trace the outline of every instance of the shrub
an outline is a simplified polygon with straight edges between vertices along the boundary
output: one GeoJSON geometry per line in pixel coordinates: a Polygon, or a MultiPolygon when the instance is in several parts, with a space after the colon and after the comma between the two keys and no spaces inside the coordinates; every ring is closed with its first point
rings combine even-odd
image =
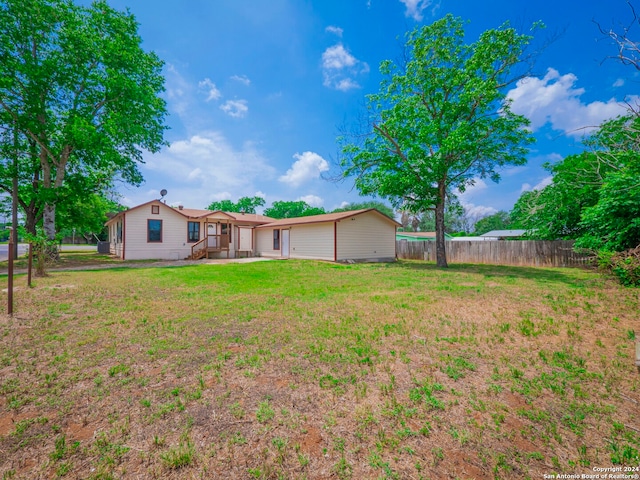
{"type": "Polygon", "coordinates": [[[638,247],[620,252],[615,253],[607,252],[599,252],[599,265],[610,271],[613,275],[617,277],[622,285],[640,287],[640,245],[638,247]]]}

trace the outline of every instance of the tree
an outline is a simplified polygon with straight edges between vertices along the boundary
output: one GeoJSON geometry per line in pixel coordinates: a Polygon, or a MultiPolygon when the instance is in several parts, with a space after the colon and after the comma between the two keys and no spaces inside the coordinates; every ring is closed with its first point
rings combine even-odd
{"type": "Polygon", "coordinates": [[[65,237],[70,237],[75,235],[76,238],[83,237],[88,244],[94,239],[105,240],[108,232],[104,225],[109,219],[108,214],[126,209],[113,200],[94,193],[89,195],[84,194],[80,197],[75,196],[67,198],[65,202],[58,204],[56,215],[56,220],[57,228],[61,235],[65,237]]]}
{"type": "Polygon", "coordinates": [[[581,223],[584,233],[576,242],[577,246],[610,251],[620,251],[640,246],[640,161],[640,115],[631,109],[630,114],[605,122],[587,143],[596,159],[598,168],[596,173],[601,179],[601,185],[597,193],[597,201],[592,205],[586,206],[582,212],[581,223]]]}
{"type": "Polygon", "coordinates": [[[640,24],[640,20],[632,4],[628,1],[629,6],[633,17],[629,24],[616,31],[614,28],[607,30],[597,23],[600,32],[611,40],[617,52],[615,58],[625,65],[633,66],[636,70],[640,70],[640,42],[633,39],[630,33],[634,26],[640,24]]]}
{"type": "MultiPolygon", "coordinates": [[[[457,233],[466,234],[470,232],[473,224],[473,219],[469,217],[456,197],[452,195],[448,195],[445,201],[444,214],[444,223],[445,233],[452,234],[457,233]]],[[[436,230],[435,212],[432,210],[426,212],[419,218],[418,227],[420,231],[427,231],[432,232],[436,230]]]]}
{"type": "Polygon", "coordinates": [[[499,211],[496,213],[485,217],[479,220],[475,223],[474,230],[475,235],[481,235],[493,230],[502,230],[511,228],[511,219],[508,212],[504,211],[499,211]]]}
{"type": "Polygon", "coordinates": [[[517,201],[511,213],[511,217],[514,226],[528,230],[530,237],[546,240],[567,239],[576,239],[585,232],[581,222],[581,216],[585,208],[596,204],[603,178],[609,168],[601,164],[595,154],[588,152],[584,152],[577,155],[571,155],[556,164],[546,164],[545,168],[553,175],[552,183],[540,190],[524,192],[517,201]]]}
{"type": "Polygon", "coordinates": [[[576,246],[597,250],[618,251],[638,246],[640,242],[640,166],[637,160],[640,153],[640,118],[633,113],[606,122],[584,143],[591,149],[578,155],[571,155],[555,165],[546,165],[553,175],[552,183],[539,191],[525,192],[516,203],[511,214],[514,224],[530,231],[530,235],[542,239],[576,239],[576,246]]]}
{"type": "Polygon", "coordinates": [[[15,135],[4,135],[3,141],[12,136],[20,148],[20,172],[4,170],[21,178],[21,203],[29,222],[42,222],[46,238],[53,239],[56,233],[56,211],[69,174],[86,175],[103,180],[103,184],[91,185],[91,194],[98,188],[110,188],[115,180],[137,185],[143,181],[137,166],[145,151],[157,152],[163,144],[165,102],[158,96],[164,89],[164,80],[161,74],[162,63],[157,56],[142,49],[135,19],[130,13],[116,11],[103,0],[96,1],[89,7],[79,6],[68,0],[5,0],[0,7],[0,126],[4,132],[15,131],[15,135]],[[31,183],[31,191],[23,194],[31,183]]]}
{"type": "Polygon", "coordinates": [[[264,210],[264,215],[277,219],[317,215],[326,213],[324,209],[320,207],[312,207],[303,201],[277,201],[272,203],[272,206],[264,210]]]}
{"type": "Polygon", "coordinates": [[[394,219],[395,217],[394,210],[390,207],[382,202],[374,201],[366,201],[362,202],[351,203],[343,207],[337,208],[332,211],[332,213],[344,212],[348,211],[368,209],[374,208],[378,210],[390,218],[394,219]]]}
{"type": "Polygon", "coordinates": [[[390,199],[397,208],[414,212],[433,211],[435,215],[437,264],[441,267],[447,267],[444,238],[446,197],[455,189],[462,192],[478,178],[488,177],[495,181],[499,180],[499,166],[525,164],[526,147],[534,138],[524,127],[529,123],[525,117],[514,114],[505,98],[505,88],[517,79],[512,73],[531,37],[519,34],[507,25],[484,32],[475,43],[465,45],[462,19],[448,15],[430,25],[419,28],[408,34],[406,46],[406,61],[398,66],[390,61],[383,61],[379,70],[385,77],[378,93],[366,96],[371,129],[356,143],[343,142],[343,177],[355,176],[355,187],[364,195],[376,195],[390,199]]]}
{"type": "Polygon", "coordinates": [[[230,200],[225,200],[212,202],[207,208],[209,210],[218,210],[226,212],[249,213],[256,214],[256,208],[266,205],[263,197],[256,196],[254,197],[241,197],[236,204],[230,200]]]}

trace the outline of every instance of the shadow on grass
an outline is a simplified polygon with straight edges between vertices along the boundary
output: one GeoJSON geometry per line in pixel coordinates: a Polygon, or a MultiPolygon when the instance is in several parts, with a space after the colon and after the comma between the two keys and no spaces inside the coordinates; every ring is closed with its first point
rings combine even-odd
{"type": "Polygon", "coordinates": [[[602,280],[602,276],[593,268],[536,267],[504,265],[472,264],[461,263],[452,264],[446,269],[437,267],[435,263],[416,260],[399,260],[395,263],[399,268],[420,271],[429,271],[435,274],[445,274],[460,273],[482,275],[486,278],[520,278],[535,281],[541,283],[562,283],[579,288],[590,286],[593,282],[602,280]]]}

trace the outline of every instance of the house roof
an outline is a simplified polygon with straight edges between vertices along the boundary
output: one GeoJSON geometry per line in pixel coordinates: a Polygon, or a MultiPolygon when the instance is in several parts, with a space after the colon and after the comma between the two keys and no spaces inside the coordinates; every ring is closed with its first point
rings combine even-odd
{"type": "Polygon", "coordinates": [[[399,223],[385,215],[375,208],[325,214],[292,218],[281,219],[262,225],[256,228],[275,228],[296,225],[320,223],[334,222],[349,218],[369,212],[374,212],[395,225],[400,227],[399,223]]]}
{"type": "Polygon", "coordinates": [[[210,216],[222,214],[230,219],[239,222],[243,222],[257,224],[262,224],[272,222],[276,219],[262,215],[256,214],[216,211],[201,209],[196,209],[173,207],[169,206],[158,200],[153,200],[148,202],[132,207],[115,215],[106,222],[107,225],[114,222],[117,219],[125,214],[126,212],[138,209],[152,204],[156,204],[170,209],[176,213],[188,218],[196,218],[200,219],[210,216]]]}
{"type": "Polygon", "coordinates": [[[481,235],[483,237],[520,237],[526,234],[526,230],[522,229],[515,229],[511,230],[493,230],[481,235]]]}
{"type": "Polygon", "coordinates": [[[436,236],[436,232],[396,232],[397,237],[398,236],[404,236],[420,238],[435,238],[436,236]]]}

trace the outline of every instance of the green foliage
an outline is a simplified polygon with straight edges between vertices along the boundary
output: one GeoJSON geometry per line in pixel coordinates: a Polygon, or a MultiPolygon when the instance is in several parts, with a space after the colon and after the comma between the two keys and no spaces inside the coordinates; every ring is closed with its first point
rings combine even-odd
{"type": "Polygon", "coordinates": [[[591,153],[585,152],[578,155],[570,155],[555,165],[548,164],[544,165],[554,177],[552,183],[540,190],[524,192],[515,204],[511,217],[515,226],[526,229],[536,238],[548,240],[563,239],[573,239],[583,234],[584,229],[581,223],[581,213],[584,209],[597,203],[598,199],[598,187],[601,183],[600,175],[603,171],[600,166],[597,157],[591,153]]]}
{"type": "Polygon", "coordinates": [[[390,218],[395,219],[395,214],[393,208],[384,203],[376,201],[368,201],[362,202],[351,203],[345,206],[340,208],[334,209],[331,213],[345,212],[349,211],[367,209],[374,208],[378,210],[390,218]]]}
{"type": "Polygon", "coordinates": [[[257,207],[265,206],[265,200],[261,197],[256,196],[254,197],[241,197],[236,204],[230,200],[214,201],[206,207],[208,210],[240,213],[241,212],[255,214],[257,207]]]}
{"type": "Polygon", "coordinates": [[[0,8],[0,54],[0,124],[5,134],[0,139],[2,153],[13,150],[19,167],[0,170],[1,184],[10,184],[9,179],[18,177],[18,192],[28,231],[34,234],[36,225],[41,221],[47,238],[52,241],[56,234],[56,208],[63,200],[65,188],[81,188],[76,193],[93,194],[108,191],[118,179],[138,186],[143,180],[136,163],[141,162],[144,151],[157,152],[163,144],[165,103],[160,96],[165,86],[161,73],[162,63],[156,55],[142,50],[136,19],[128,12],[118,12],[103,0],[84,7],[68,0],[6,0],[0,8]],[[71,186],[70,177],[84,179],[71,186]]]}
{"type": "Polygon", "coordinates": [[[293,218],[305,216],[319,215],[326,213],[324,209],[320,207],[312,207],[303,201],[278,201],[273,202],[272,206],[264,210],[264,215],[277,219],[288,218],[293,218]]]}
{"type": "Polygon", "coordinates": [[[598,258],[600,267],[608,270],[617,277],[622,285],[640,287],[640,247],[617,253],[606,252],[606,251],[599,252],[598,258]]]}
{"type": "Polygon", "coordinates": [[[42,277],[46,275],[47,268],[54,264],[58,255],[56,239],[50,240],[45,236],[43,231],[40,228],[35,235],[27,233],[24,238],[28,242],[33,245],[34,255],[35,275],[42,277]]]}
{"type": "Polygon", "coordinates": [[[508,212],[504,211],[498,211],[497,213],[490,215],[479,220],[475,223],[474,232],[475,235],[481,235],[493,230],[503,230],[511,228],[511,219],[508,212]]]}
{"type": "Polygon", "coordinates": [[[463,191],[479,177],[499,181],[498,167],[525,164],[526,147],[532,140],[531,132],[521,127],[528,125],[526,118],[513,113],[505,100],[504,85],[512,81],[509,75],[531,37],[518,33],[507,25],[484,32],[475,43],[465,44],[464,21],[449,14],[430,25],[419,27],[407,35],[405,62],[399,65],[389,61],[382,62],[380,70],[385,78],[381,84],[380,92],[366,97],[371,130],[364,134],[362,143],[342,142],[344,177],[355,176],[355,185],[362,195],[376,195],[390,199],[395,207],[412,212],[435,210],[438,266],[447,266],[444,251],[444,207],[446,197],[456,189],[463,191]]]}
{"type": "Polygon", "coordinates": [[[56,215],[56,225],[61,237],[71,237],[75,234],[76,238],[82,236],[88,241],[92,240],[94,234],[102,240],[106,240],[108,236],[104,223],[109,219],[108,214],[125,209],[116,202],[97,193],[88,194],[79,189],[67,196],[58,204],[56,215]]]}
{"type": "Polygon", "coordinates": [[[533,237],[543,239],[576,239],[576,247],[613,252],[640,246],[640,184],[637,180],[640,176],[640,165],[637,160],[640,149],[640,117],[632,111],[629,115],[605,122],[585,144],[592,150],[578,155],[573,155],[548,168],[553,175],[552,183],[539,191],[525,192],[517,202],[511,214],[514,224],[529,231],[533,237]]]}

